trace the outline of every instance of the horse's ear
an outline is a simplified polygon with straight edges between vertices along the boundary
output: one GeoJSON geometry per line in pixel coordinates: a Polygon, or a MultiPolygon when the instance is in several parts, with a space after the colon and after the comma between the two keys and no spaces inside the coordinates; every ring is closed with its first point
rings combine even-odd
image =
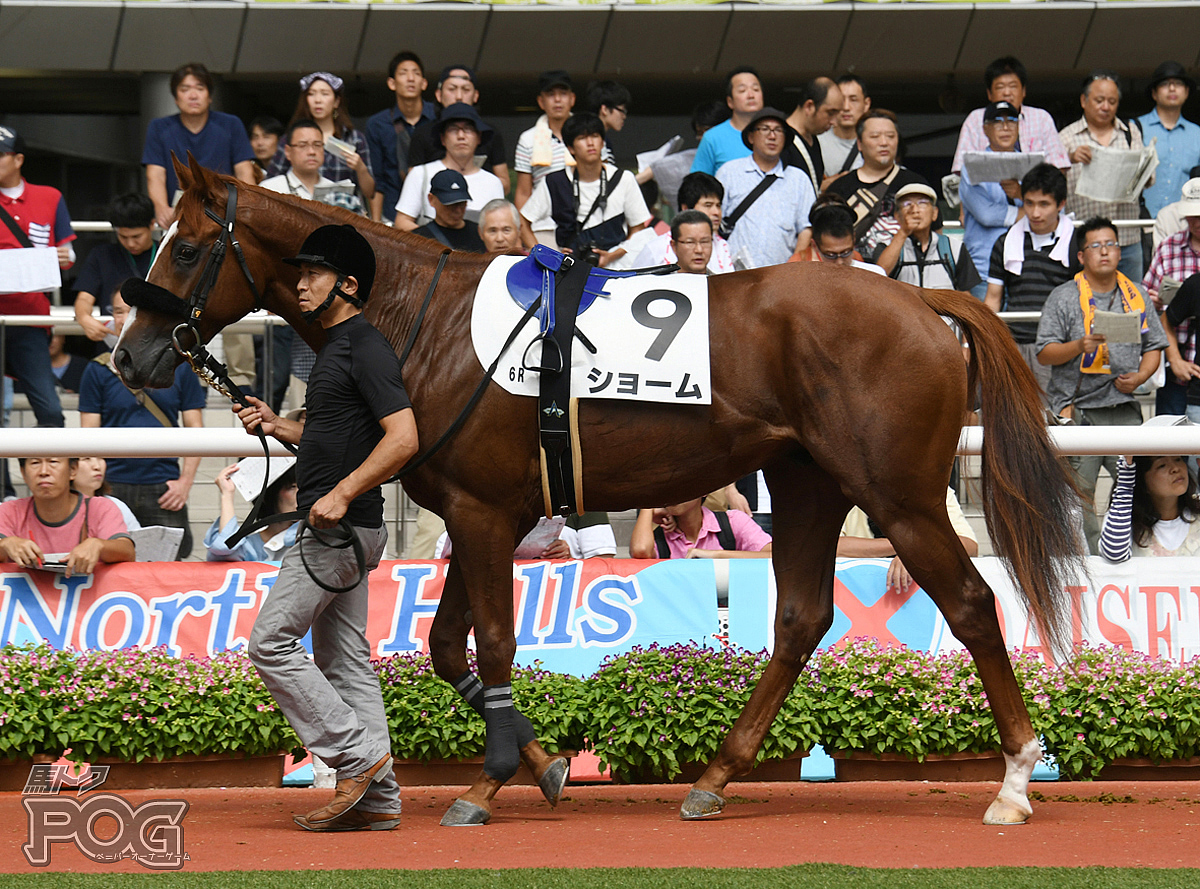
{"type": "Polygon", "coordinates": [[[207,182],[206,170],[202,167],[189,150],[188,153],[188,163],[193,183],[200,184],[207,182]]]}
{"type": "Polygon", "coordinates": [[[180,190],[186,190],[192,186],[192,177],[188,167],[184,166],[173,151],[171,157],[172,162],[180,190]]]}

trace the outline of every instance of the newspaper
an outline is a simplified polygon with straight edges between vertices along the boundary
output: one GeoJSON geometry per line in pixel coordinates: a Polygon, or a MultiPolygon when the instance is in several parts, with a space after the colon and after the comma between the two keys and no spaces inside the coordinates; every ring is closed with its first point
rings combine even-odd
{"type": "Polygon", "coordinates": [[[18,293],[47,291],[61,286],[61,275],[57,251],[54,247],[0,249],[0,293],[18,293]]]}
{"type": "Polygon", "coordinates": [[[676,135],[658,148],[650,151],[637,153],[636,158],[638,171],[640,172],[650,167],[653,163],[681,150],[684,142],[682,136],[676,135]]]}
{"type": "Polygon", "coordinates": [[[963,154],[962,168],[971,183],[1000,182],[1007,180],[1019,180],[1031,169],[1044,161],[1044,154],[1040,152],[1023,153],[1019,152],[980,152],[968,151],[963,154]]]}
{"type": "Polygon", "coordinates": [[[1090,163],[1084,164],[1075,189],[1079,196],[1102,202],[1125,203],[1135,201],[1153,174],[1158,164],[1158,157],[1154,139],[1150,145],[1140,149],[1109,148],[1091,145],[1092,158],[1090,163]]]}
{"type": "Polygon", "coordinates": [[[324,147],[327,152],[334,155],[342,160],[347,160],[357,153],[354,145],[331,135],[325,138],[324,147]]]}
{"type": "Polygon", "coordinates": [[[1182,282],[1170,276],[1164,276],[1161,281],[1158,293],[1158,297],[1163,306],[1168,306],[1177,294],[1182,285],[1182,282]]]}
{"type": "Polygon", "coordinates": [[[1140,343],[1141,314],[1118,312],[1097,311],[1092,322],[1091,333],[1105,336],[1105,342],[1110,345],[1115,344],[1127,344],[1140,343]]]}

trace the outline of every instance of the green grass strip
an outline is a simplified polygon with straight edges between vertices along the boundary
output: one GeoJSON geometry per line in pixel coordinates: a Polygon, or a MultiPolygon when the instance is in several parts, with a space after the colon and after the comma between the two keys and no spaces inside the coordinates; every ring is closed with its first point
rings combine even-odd
{"type": "Polygon", "coordinates": [[[305,889],[395,889],[399,886],[419,885],[423,889],[664,889],[908,889],[1152,889],[1175,889],[1186,886],[1200,886],[1200,869],[1089,868],[1040,868],[884,869],[815,864],[781,868],[757,869],[613,868],[579,869],[461,870],[258,871],[160,874],[60,874],[0,875],[0,886],[75,889],[289,889],[304,885],[305,889]]]}

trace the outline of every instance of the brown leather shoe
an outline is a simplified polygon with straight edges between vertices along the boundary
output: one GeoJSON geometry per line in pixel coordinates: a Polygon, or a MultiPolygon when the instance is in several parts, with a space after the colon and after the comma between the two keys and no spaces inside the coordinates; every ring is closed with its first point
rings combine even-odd
{"type": "Polygon", "coordinates": [[[361,774],[337,781],[334,799],[325,806],[308,814],[305,818],[309,824],[317,825],[331,822],[351,810],[364,796],[372,783],[384,780],[392,766],[392,758],[389,753],[361,774]]]}
{"type": "Polygon", "coordinates": [[[307,816],[299,815],[293,816],[294,822],[305,830],[317,832],[371,831],[392,830],[400,825],[401,816],[397,813],[383,813],[367,812],[357,809],[351,809],[329,822],[314,823],[308,820],[307,816]]]}

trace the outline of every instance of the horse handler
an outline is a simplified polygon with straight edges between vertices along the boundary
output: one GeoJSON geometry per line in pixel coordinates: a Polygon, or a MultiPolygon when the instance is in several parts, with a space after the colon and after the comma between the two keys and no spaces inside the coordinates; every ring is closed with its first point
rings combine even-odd
{"type": "Polygon", "coordinates": [[[326,345],[318,352],[308,385],[306,418],[298,423],[278,417],[263,401],[250,397],[251,408],[235,409],[248,432],[258,429],[280,440],[299,445],[297,465],[298,504],[313,529],[331,529],[345,518],[361,542],[362,566],[351,547],[326,547],[305,528],[304,540],[285,555],[277,580],[260,609],[250,639],[249,656],[303,744],[338,772],[335,794],[330,804],[293,820],[304,829],[315,831],[388,830],[399,825],[401,803],[392,768],[389,734],[379,682],[370,665],[370,647],[365,635],[368,611],[368,571],[377,567],[386,543],[381,486],[418,450],[417,430],[395,350],[361,313],[375,276],[375,256],[367,240],[350,225],[329,225],[316,229],[303,243],[299,255],[283,261],[299,267],[298,298],[306,320],[317,320],[327,332],[326,345]],[[362,570],[360,582],[349,591],[334,594],[321,586],[347,585],[362,570]],[[311,661],[300,641],[311,627],[313,654],[311,661]]]}

